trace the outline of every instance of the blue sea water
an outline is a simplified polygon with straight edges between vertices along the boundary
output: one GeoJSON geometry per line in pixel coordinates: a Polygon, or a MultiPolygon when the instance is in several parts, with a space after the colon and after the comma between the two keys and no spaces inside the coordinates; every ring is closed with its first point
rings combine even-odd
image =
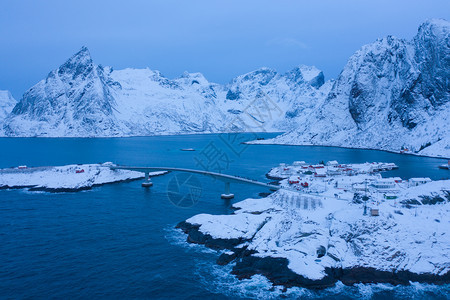
{"type": "MultiPolygon", "coordinates": [[[[195,205],[188,207],[174,206],[167,196],[168,182],[177,174],[171,173],[167,175],[153,178],[154,186],[149,189],[142,188],[139,181],[106,185],[82,192],[57,194],[22,190],[0,190],[0,298],[167,298],[178,299],[211,298],[215,299],[297,297],[343,299],[353,296],[370,299],[393,298],[426,298],[445,299],[449,296],[450,286],[415,284],[405,287],[395,287],[388,285],[361,285],[346,287],[340,284],[333,288],[321,291],[294,288],[284,292],[271,286],[263,276],[255,276],[249,280],[240,281],[229,274],[230,266],[221,267],[215,264],[218,252],[196,245],[187,244],[185,235],[173,228],[177,223],[199,213],[223,214],[231,213],[231,204],[264,192],[264,188],[243,184],[232,184],[231,189],[236,196],[232,201],[219,199],[224,189],[223,184],[207,177],[197,176],[201,193],[195,205]]],[[[191,135],[183,136],[84,139],[72,138],[51,139],[43,138],[0,138],[0,168],[22,165],[35,166],[60,165],[79,163],[94,163],[110,161],[122,165],[180,167],[211,170],[266,181],[265,173],[280,163],[301,160],[316,163],[320,161],[337,160],[341,163],[375,161],[395,162],[400,169],[384,173],[384,176],[445,178],[449,177],[449,171],[437,169],[447,160],[396,154],[379,151],[307,146],[243,145],[230,138],[219,135],[191,135]],[[193,148],[197,151],[180,151],[181,148],[193,148]]],[[[255,138],[250,134],[240,134],[238,142],[255,138]]],[[[267,138],[275,134],[259,134],[267,138]]]]}

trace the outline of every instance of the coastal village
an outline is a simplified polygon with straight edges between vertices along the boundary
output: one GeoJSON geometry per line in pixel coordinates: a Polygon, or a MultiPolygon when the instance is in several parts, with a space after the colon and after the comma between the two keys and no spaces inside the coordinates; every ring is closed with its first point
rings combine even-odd
{"type": "Polygon", "coordinates": [[[379,216],[379,209],[377,208],[381,202],[387,201],[391,201],[393,205],[397,205],[398,200],[406,195],[411,188],[424,185],[433,181],[429,178],[409,178],[407,181],[399,177],[382,177],[381,172],[398,169],[397,165],[393,163],[373,162],[369,162],[358,164],[342,164],[336,161],[330,161],[317,164],[311,164],[304,161],[296,161],[289,165],[282,162],[278,167],[272,168],[266,176],[271,179],[279,180],[282,187],[288,190],[297,191],[303,194],[310,194],[319,195],[328,198],[332,198],[357,202],[364,202],[365,199],[372,208],[370,212],[373,216],[379,216]]]}
{"type": "Polygon", "coordinates": [[[275,285],[321,288],[330,287],[339,281],[345,284],[381,282],[395,284],[408,284],[412,281],[427,281],[431,279],[438,283],[445,283],[448,279],[450,252],[449,254],[450,237],[448,233],[450,201],[450,180],[432,180],[428,178],[410,178],[406,180],[399,177],[382,177],[382,172],[396,169],[397,165],[390,163],[343,164],[335,161],[317,164],[298,161],[291,164],[281,164],[273,168],[266,176],[279,182],[282,188],[264,198],[247,199],[233,204],[234,213],[230,215],[198,214],[177,225],[188,235],[188,242],[204,244],[208,247],[226,250],[217,261],[221,264],[233,263],[233,273],[240,278],[248,278],[256,274],[263,274],[275,285]]]}

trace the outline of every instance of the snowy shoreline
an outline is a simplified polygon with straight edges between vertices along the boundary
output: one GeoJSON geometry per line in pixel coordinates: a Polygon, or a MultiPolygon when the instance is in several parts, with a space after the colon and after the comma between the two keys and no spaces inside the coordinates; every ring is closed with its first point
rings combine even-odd
{"type": "Polygon", "coordinates": [[[323,147],[340,148],[347,149],[366,150],[379,151],[396,154],[409,155],[421,157],[425,157],[441,159],[450,159],[450,155],[448,156],[428,155],[416,153],[407,152],[402,154],[400,151],[389,150],[385,149],[371,148],[356,147],[344,146],[325,145],[317,144],[310,144],[304,143],[294,144],[281,143],[272,142],[266,143],[263,141],[271,141],[277,137],[267,140],[255,140],[244,142],[244,144],[251,145],[274,145],[290,147],[289,146],[295,147],[298,146],[306,146],[323,147]]]}
{"type": "Polygon", "coordinates": [[[199,229],[200,225],[196,224],[192,224],[187,221],[181,221],[176,227],[184,232],[187,236],[187,242],[202,245],[211,249],[217,250],[222,252],[215,263],[222,266],[235,262],[231,273],[241,280],[248,279],[257,274],[265,276],[275,286],[282,286],[286,288],[297,287],[302,287],[312,289],[322,289],[333,287],[339,281],[348,286],[360,283],[386,283],[394,285],[409,285],[414,282],[442,285],[450,283],[450,271],[442,275],[437,275],[429,273],[416,273],[408,271],[399,271],[393,272],[380,270],[372,267],[336,268],[325,268],[323,272],[327,275],[320,279],[312,279],[294,272],[289,268],[289,261],[287,258],[267,256],[256,256],[257,252],[250,250],[245,246],[240,245],[250,241],[243,239],[233,239],[213,238],[210,234],[205,234],[199,229]]]}
{"type": "MultiPolygon", "coordinates": [[[[143,135],[128,135],[106,136],[66,136],[62,137],[58,136],[19,136],[12,137],[4,136],[0,136],[0,139],[4,138],[5,139],[11,138],[18,139],[36,138],[51,139],[93,139],[97,138],[104,139],[127,138],[135,138],[158,137],[182,136],[203,135],[214,135],[231,133],[244,134],[248,134],[252,133],[256,134],[260,133],[269,134],[277,134],[282,135],[282,132],[267,132],[264,131],[260,132],[199,132],[172,134],[173,133],[165,134],[143,135]]],[[[441,159],[450,159],[450,156],[429,155],[409,152],[405,153],[398,151],[384,149],[359,147],[341,146],[330,145],[312,144],[303,143],[293,144],[271,142],[267,143],[265,141],[271,141],[277,137],[265,140],[253,140],[241,143],[243,144],[252,145],[274,145],[290,147],[298,147],[307,146],[324,147],[348,149],[365,150],[379,151],[396,154],[409,155],[421,157],[425,157],[441,159]]]]}
{"type": "MultiPolygon", "coordinates": [[[[238,279],[247,279],[256,274],[263,275],[275,285],[280,285],[287,288],[295,286],[317,289],[321,289],[333,286],[339,281],[346,285],[361,283],[387,283],[395,285],[408,285],[412,282],[439,284],[450,284],[450,237],[447,232],[450,221],[450,180],[433,181],[416,186],[404,183],[398,184],[399,189],[393,201],[373,196],[368,202],[368,215],[363,215],[364,203],[355,197],[349,198],[350,192],[337,187],[333,190],[334,182],[341,183],[342,174],[328,184],[328,189],[320,195],[299,193],[293,190],[292,175],[287,177],[277,173],[292,169],[292,165],[272,169],[266,176],[270,179],[280,179],[280,184],[285,188],[260,199],[247,199],[233,205],[234,213],[230,215],[219,215],[199,214],[179,223],[176,227],[187,234],[187,242],[198,244],[221,251],[217,261],[219,265],[232,264],[232,272],[238,279]],[[376,208],[376,214],[372,214],[372,208],[376,208]]],[[[361,171],[371,164],[352,165],[352,169],[359,166],[361,171]]],[[[300,183],[313,178],[300,174],[300,183]]],[[[373,175],[362,173],[354,177],[373,175]]],[[[312,186],[317,185],[313,179],[312,186]]]]}
{"type": "MultiPolygon", "coordinates": [[[[106,184],[134,181],[144,178],[144,173],[125,170],[111,170],[109,167],[113,164],[107,163],[105,164],[90,164],[72,165],[48,167],[42,167],[26,168],[28,167],[0,169],[0,189],[27,189],[30,191],[42,191],[54,193],[69,192],[76,192],[91,189],[106,184]]],[[[151,177],[167,174],[167,171],[149,173],[151,177]]]]}

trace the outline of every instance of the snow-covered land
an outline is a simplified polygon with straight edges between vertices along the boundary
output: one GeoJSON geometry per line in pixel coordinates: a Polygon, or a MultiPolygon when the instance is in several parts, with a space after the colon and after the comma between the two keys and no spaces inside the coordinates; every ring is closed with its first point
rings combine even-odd
{"type": "Polygon", "coordinates": [[[365,45],[351,57],[334,84],[322,105],[310,115],[298,119],[297,127],[287,133],[272,140],[254,142],[259,143],[331,145],[348,147],[381,149],[399,152],[403,148],[420,155],[426,155],[450,157],[450,83],[448,79],[450,75],[450,26],[448,21],[433,19],[422,24],[413,40],[409,41],[390,36],[378,40],[372,44],[365,45]]]}
{"type": "Polygon", "coordinates": [[[364,46],[351,57],[337,79],[325,82],[323,73],[315,67],[301,66],[283,74],[268,68],[262,68],[234,78],[226,85],[211,83],[200,73],[185,73],[178,78],[168,79],[159,72],[148,69],[133,69],[115,70],[94,63],[87,48],[83,48],[66,62],[26,92],[0,127],[0,136],[89,137],[201,133],[232,131],[281,131],[287,133],[272,140],[254,142],[307,145],[327,145],[399,151],[406,148],[407,152],[423,155],[450,157],[450,82],[449,21],[434,19],[422,24],[413,40],[409,41],[389,36],[364,46]]]}
{"type": "MultiPolygon", "coordinates": [[[[0,169],[0,189],[17,188],[25,188],[35,191],[64,192],[85,190],[100,185],[144,178],[144,173],[125,170],[111,170],[108,164],[83,164],[81,165],[72,165],[49,167],[23,168],[18,168],[0,169]]],[[[150,173],[150,176],[156,176],[168,173],[165,171],[150,173]]]]}
{"type": "MultiPolygon", "coordinates": [[[[435,283],[450,283],[450,236],[448,230],[450,223],[450,180],[436,181],[413,181],[395,186],[377,186],[375,181],[370,181],[368,190],[351,191],[355,186],[341,187],[336,184],[344,175],[335,174],[332,181],[327,178],[317,178],[326,189],[310,194],[292,187],[296,183],[290,183],[286,180],[282,181],[284,188],[263,199],[248,199],[233,205],[237,210],[231,215],[217,215],[199,214],[177,225],[188,234],[188,241],[219,249],[227,249],[218,260],[219,264],[233,263],[233,273],[240,278],[248,278],[255,274],[262,274],[277,285],[321,288],[331,286],[340,280],[345,284],[373,282],[386,282],[394,284],[407,284],[411,281],[435,283]],[[367,195],[370,199],[365,203],[362,195],[367,195]],[[366,203],[367,215],[363,214],[366,203]]],[[[347,178],[359,178],[363,182],[375,174],[363,172],[347,178]]]]}

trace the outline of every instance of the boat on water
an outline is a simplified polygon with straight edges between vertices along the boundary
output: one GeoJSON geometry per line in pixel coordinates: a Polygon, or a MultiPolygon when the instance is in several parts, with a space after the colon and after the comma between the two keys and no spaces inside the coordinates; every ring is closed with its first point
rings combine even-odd
{"type": "Polygon", "coordinates": [[[191,148],[183,148],[179,150],[183,151],[195,151],[195,149],[191,148]]]}
{"type": "Polygon", "coordinates": [[[447,164],[445,164],[438,166],[440,169],[445,169],[450,170],[450,159],[447,164]]]}

